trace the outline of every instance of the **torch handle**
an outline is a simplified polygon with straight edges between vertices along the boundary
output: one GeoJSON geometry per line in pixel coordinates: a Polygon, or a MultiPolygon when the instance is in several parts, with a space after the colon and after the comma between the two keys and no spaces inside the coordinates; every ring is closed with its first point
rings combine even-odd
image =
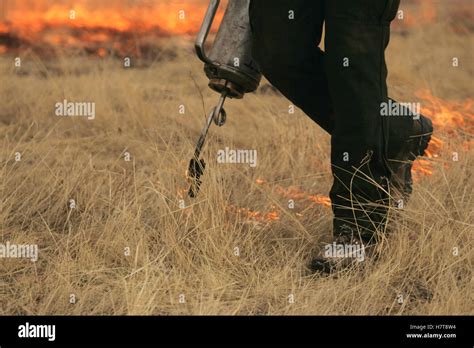
{"type": "Polygon", "coordinates": [[[200,60],[207,64],[212,64],[212,62],[207,56],[205,52],[204,46],[209,33],[216,14],[221,0],[210,0],[210,2],[203,21],[195,42],[195,50],[200,60]]]}

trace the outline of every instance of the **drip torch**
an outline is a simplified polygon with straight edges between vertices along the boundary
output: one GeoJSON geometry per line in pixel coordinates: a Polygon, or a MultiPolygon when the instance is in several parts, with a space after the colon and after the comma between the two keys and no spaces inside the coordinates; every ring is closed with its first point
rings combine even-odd
{"type": "Polygon", "coordinates": [[[245,93],[253,92],[257,89],[261,79],[261,74],[256,62],[252,59],[251,52],[252,38],[249,17],[249,8],[250,0],[230,0],[208,56],[204,47],[221,0],[210,0],[203,22],[195,42],[195,49],[198,57],[204,64],[204,70],[209,80],[208,87],[220,94],[219,102],[211,111],[203,128],[194,152],[194,157],[190,160],[187,175],[191,183],[188,195],[195,198],[198,193],[205,166],[205,161],[199,158],[209,129],[213,122],[218,126],[223,126],[226,121],[226,112],[223,106],[226,98],[242,99],[245,93]]]}

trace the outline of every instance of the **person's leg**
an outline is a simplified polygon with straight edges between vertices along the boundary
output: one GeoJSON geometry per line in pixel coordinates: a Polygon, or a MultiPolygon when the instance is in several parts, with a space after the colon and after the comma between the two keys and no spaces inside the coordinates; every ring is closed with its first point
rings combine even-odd
{"type": "Polygon", "coordinates": [[[252,55],[259,65],[264,76],[284,95],[293,103],[300,108],[314,121],[328,132],[332,133],[332,105],[324,69],[324,53],[317,47],[321,40],[324,17],[324,0],[318,0],[252,0],[249,8],[250,21],[252,26],[253,40],[252,55]]]}
{"type": "Polygon", "coordinates": [[[331,158],[334,181],[330,194],[333,206],[335,235],[356,235],[366,243],[371,241],[377,231],[383,232],[387,209],[389,170],[386,162],[388,117],[384,121],[380,111],[382,102],[388,102],[386,79],[387,71],[384,54],[389,38],[389,23],[395,17],[400,0],[327,0],[325,10],[326,15],[325,64],[330,94],[333,102],[335,115],[331,143],[332,147],[331,158]]]}
{"type": "MultiPolygon", "coordinates": [[[[333,101],[337,102],[338,131],[333,139],[333,170],[337,178],[331,191],[334,212],[338,221],[348,221],[353,228],[360,220],[369,232],[374,230],[371,220],[382,222],[386,210],[383,206],[368,216],[363,212],[357,212],[358,218],[354,220],[352,208],[355,204],[351,200],[350,192],[356,192],[355,210],[361,210],[356,202],[375,202],[380,200],[385,204],[386,194],[362,179],[352,180],[352,164],[356,165],[369,148],[364,142],[377,141],[377,146],[371,146],[376,150],[370,166],[364,166],[365,174],[370,167],[375,167],[375,173],[389,176],[387,168],[382,162],[394,159],[390,167],[396,172],[396,164],[405,160],[406,144],[414,134],[414,120],[408,117],[386,118],[384,124],[385,138],[381,134],[380,115],[380,101],[387,101],[386,82],[386,69],[383,55],[389,39],[389,22],[398,9],[398,0],[331,0],[332,5],[328,7],[329,36],[327,42],[330,48],[329,56],[317,47],[321,39],[323,22],[326,16],[324,0],[251,0],[249,12],[253,35],[252,53],[266,78],[314,121],[332,135],[335,123],[333,101]],[[338,69],[343,67],[342,56],[347,56],[352,73],[338,69]],[[340,37],[340,44],[332,38],[346,34],[337,28],[345,25],[347,20],[347,37],[340,37]],[[330,94],[326,70],[330,71],[333,82],[330,94]],[[345,151],[349,156],[350,162],[340,161],[346,158],[345,151]],[[345,72],[349,79],[346,87],[345,72]],[[357,136],[351,139],[352,130],[357,136]],[[350,133],[344,141],[344,133],[350,133]],[[359,73],[362,81],[357,81],[359,73]],[[367,61],[363,55],[368,55],[367,61]],[[381,138],[376,140],[373,136],[381,138]]],[[[337,222],[333,233],[338,236],[341,224],[337,222]]],[[[367,179],[371,179],[374,173],[369,173],[367,179]]]]}
{"type": "MultiPolygon", "coordinates": [[[[324,17],[324,0],[275,0],[271,2],[267,0],[251,0],[249,14],[252,26],[253,40],[252,53],[266,78],[284,95],[292,102],[299,107],[314,121],[330,134],[332,133],[334,118],[334,113],[324,66],[325,52],[321,51],[318,46],[321,40],[324,17]],[[294,18],[290,18],[292,10],[294,18]]],[[[390,130],[390,142],[394,144],[390,148],[394,154],[399,151],[398,143],[409,138],[411,127],[410,119],[395,119],[390,130]]]]}

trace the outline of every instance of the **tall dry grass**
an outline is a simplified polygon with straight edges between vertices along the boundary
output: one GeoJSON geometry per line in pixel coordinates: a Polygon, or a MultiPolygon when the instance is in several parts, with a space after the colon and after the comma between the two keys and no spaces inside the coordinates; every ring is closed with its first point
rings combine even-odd
{"type": "MultiPolygon", "coordinates": [[[[14,68],[11,56],[1,56],[0,159],[1,187],[0,242],[39,244],[39,260],[0,259],[0,314],[365,314],[473,314],[472,247],[474,193],[473,152],[461,145],[461,139],[446,136],[442,156],[433,162],[434,174],[417,180],[411,201],[403,211],[392,212],[390,224],[395,231],[382,245],[383,253],[378,262],[367,261],[364,269],[324,278],[305,274],[305,265],[323,243],[330,240],[331,210],[304,198],[297,199],[295,209],[288,209],[288,199],[280,188],[326,195],[331,184],[328,136],[300,112],[288,115],[289,102],[269,89],[227,104],[228,122],[223,128],[213,128],[204,153],[208,163],[200,195],[194,201],[185,196],[186,183],[184,173],[206,115],[218,97],[205,87],[207,82],[190,49],[177,49],[175,59],[161,58],[145,68],[124,69],[120,60],[62,56],[50,61],[26,52],[21,69],[14,68]],[[254,169],[244,165],[218,165],[215,158],[216,150],[226,147],[258,150],[258,166],[254,169]],[[54,104],[63,100],[96,102],[96,119],[54,117],[54,104]],[[279,220],[252,219],[235,211],[239,208],[278,213],[279,220]],[[459,162],[450,161],[452,151],[459,152],[459,162]],[[69,209],[69,199],[75,199],[76,209],[69,209]],[[124,161],[125,151],[131,154],[131,162],[124,161]],[[185,105],[185,115],[179,113],[179,105],[185,105]],[[21,161],[15,161],[15,152],[21,153],[21,161]],[[179,207],[182,198],[186,208],[179,207]],[[77,301],[70,303],[72,293],[77,301]]],[[[448,72],[442,62],[455,54],[468,59],[473,36],[456,37],[441,24],[419,29],[407,36],[393,35],[389,56],[391,96],[411,101],[415,91],[424,87],[445,98],[464,98],[472,93],[472,65],[448,72]]]]}

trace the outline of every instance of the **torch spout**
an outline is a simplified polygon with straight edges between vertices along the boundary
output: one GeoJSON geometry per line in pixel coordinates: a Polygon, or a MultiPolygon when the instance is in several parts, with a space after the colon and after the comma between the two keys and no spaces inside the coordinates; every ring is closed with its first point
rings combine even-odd
{"type": "Polygon", "coordinates": [[[195,149],[193,158],[190,161],[187,173],[187,177],[190,182],[190,186],[188,194],[192,198],[196,197],[200,187],[201,182],[200,177],[203,175],[205,167],[205,163],[203,159],[199,159],[203,147],[210,127],[213,121],[219,126],[224,125],[226,120],[226,113],[223,107],[228,91],[223,91],[219,99],[217,106],[212,109],[202,130],[195,149]]]}

